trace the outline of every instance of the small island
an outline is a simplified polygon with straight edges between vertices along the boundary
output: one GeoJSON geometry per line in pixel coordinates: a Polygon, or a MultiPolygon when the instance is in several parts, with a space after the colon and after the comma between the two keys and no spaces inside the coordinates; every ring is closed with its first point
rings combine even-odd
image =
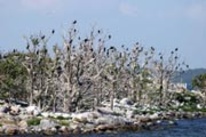
{"type": "Polygon", "coordinates": [[[53,135],[70,135],[77,134],[106,133],[128,131],[153,130],[162,126],[175,126],[176,120],[200,118],[206,116],[206,93],[205,89],[206,85],[206,74],[201,74],[193,79],[193,86],[196,87],[196,91],[191,91],[187,89],[186,84],[180,82],[174,82],[174,78],[183,74],[185,70],[189,69],[190,66],[180,60],[178,52],[180,49],[176,48],[167,54],[163,54],[153,47],[147,48],[143,47],[138,41],[132,46],[111,46],[112,35],[105,34],[102,30],[94,29],[85,37],[80,37],[75,19],[64,36],[62,44],[53,44],[49,41],[55,33],[55,29],[47,36],[41,33],[37,35],[32,35],[29,37],[25,37],[26,41],[25,50],[21,51],[16,50],[0,53],[0,135],[28,135],[32,134],[53,135]]]}

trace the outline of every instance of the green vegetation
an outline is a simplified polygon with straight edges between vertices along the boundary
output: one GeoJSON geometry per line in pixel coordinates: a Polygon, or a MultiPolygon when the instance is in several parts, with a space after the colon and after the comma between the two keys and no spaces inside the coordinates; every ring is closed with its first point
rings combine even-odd
{"type": "Polygon", "coordinates": [[[22,99],[23,98],[26,91],[25,87],[26,85],[26,74],[27,76],[26,70],[21,64],[21,62],[23,58],[23,54],[14,50],[13,52],[4,54],[2,58],[0,60],[0,83],[1,91],[0,98],[6,98],[10,97],[22,99]]]}
{"type": "Polygon", "coordinates": [[[68,119],[63,117],[64,116],[59,116],[55,119],[62,120],[68,119]]]}
{"type": "Polygon", "coordinates": [[[195,105],[201,102],[200,101],[198,98],[198,96],[193,93],[189,92],[190,91],[186,91],[182,93],[175,93],[174,96],[176,97],[174,97],[178,102],[183,103],[189,105],[195,105]]]}
{"type": "Polygon", "coordinates": [[[27,120],[28,127],[29,126],[35,126],[40,124],[41,119],[39,118],[34,117],[34,118],[27,120]]]}
{"type": "Polygon", "coordinates": [[[58,123],[63,126],[67,126],[67,128],[70,124],[68,120],[59,120],[58,123]]]}
{"type": "Polygon", "coordinates": [[[66,118],[62,116],[52,117],[50,116],[48,117],[54,120],[66,120],[71,119],[71,117],[67,118],[66,118]]]}
{"type": "Polygon", "coordinates": [[[195,87],[199,89],[201,92],[202,90],[202,92],[204,96],[204,106],[206,106],[206,73],[202,74],[201,74],[195,77],[192,81],[193,88],[194,87],[195,87]]]}
{"type": "Polygon", "coordinates": [[[203,90],[206,88],[206,73],[202,74],[201,74],[195,77],[192,82],[193,87],[197,87],[198,89],[203,90]]]}

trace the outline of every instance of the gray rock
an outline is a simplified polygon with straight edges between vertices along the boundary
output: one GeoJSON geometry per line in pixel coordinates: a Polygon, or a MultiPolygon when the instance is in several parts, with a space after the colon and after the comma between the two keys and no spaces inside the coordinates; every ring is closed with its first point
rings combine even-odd
{"type": "Polygon", "coordinates": [[[17,134],[18,130],[18,127],[14,125],[6,125],[8,126],[3,126],[3,129],[5,129],[4,132],[5,135],[13,136],[13,135],[17,134]]]}
{"type": "Polygon", "coordinates": [[[46,119],[42,119],[40,122],[39,128],[40,127],[42,129],[48,129],[58,126],[58,124],[53,121],[46,119]]]}
{"type": "Polygon", "coordinates": [[[62,113],[62,117],[66,119],[72,118],[71,117],[71,115],[66,113],[62,113]]]}
{"type": "Polygon", "coordinates": [[[125,118],[116,116],[108,115],[107,116],[99,117],[99,118],[95,120],[95,124],[98,125],[103,125],[101,124],[105,125],[103,124],[108,125],[114,125],[123,126],[128,122],[125,118]]]}
{"type": "Polygon", "coordinates": [[[123,98],[120,102],[121,105],[133,105],[134,104],[132,100],[128,98],[123,98]]]}
{"type": "Polygon", "coordinates": [[[28,125],[26,121],[24,120],[20,121],[18,124],[19,128],[25,129],[28,128],[28,125]]]}
{"type": "Polygon", "coordinates": [[[118,109],[117,108],[114,108],[114,110],[111,110],[111,108],[106,107],[102,108],[100,107],[95,110],[97,111],[98,115],[102,116],[101,115],[121,115],[121,109],[120,108],[118,109]],[[116,110],[115,112],[114,110],[116,110]],[[118,110],[120,110],[118,111],[118,110]],[[118,112],[119,112],[119,113],[118,112]]]}
{"type": "Polygon", "coordinates": [[[51,115],[50,114],[49,112],[42,112],[41,115],[42,116],[45,118],[47,118],[51,115]]]}
{"type": "Polygon", "coordinates": [[[156,120],[160,118],[159,117],[157,113],[155,113],[151,115],[148,117],[152,120],[156,120]]]}
{"type": "Polygon", "coordinates": [[[135,117],[134,113],[135,112],[131,110],[127,110],[126,113],[126,118],[129,118],[130,119],[135,117]]]}
{"type": "Polygon", "coordinates": [[[139,120],[144,123],[152,121],[151,120],[149,115],[143,115],[139,117],[139,120]]]}
{"type": "Polygon", "coordinates": [[[31,115],[36,116],[40,114],[41,112],[41,110],[36,106],[28,106],[26,109],[26,113],[31,115]]]}
{"type": "Polygon", "coordinates": [[[88,124],[85,124],[84,128],[87,129],[94,129],[95,127],[95,125],[90,123],[86,123],[88,124]]]}
{"type": "Polygon", "coordinates": [[[45,112],[40,114],[43,115],[45,117],[46,117],[50,116],[56,118],[61,117],[67,119],[71,118],[71,115],[67,113],[59,113],[61,112],[54,113],[50,112],[49,114],[49,112],[45,112]]]}
{"type": "Polygon", "coordinates": [[[85,113],[73,114],[71,116],[73,121],[82,122],[84,123],[89,122],[93,122],[93,120],[101,116],[99,113],[95,112],[83,112],[85,113]]]}
{"type": "Polygon", "coordinates": [[[10,107],[7,105],[2,105],[4,106],[0,106],[0,112],[7,113],[10,111],[10,107]]]}
{"type": "Polygon", "coordinates": [[[18,105],[14,105],[16,106],[11,106],[10,109],[10,114],[14,115],[18,115],[20,112],[20,106],[18,105]]]}
{"type": "Polygon", "coordinates": [[[69,127],[63,126],[61,127],[60,127],[58,131],[62,134],[68,135],[71,134],[71,129],[67,128],[69,127]]]}
{"type": "Polygon", "coordinates": [[[20,120],[24,120],[32,118],[34,116],[22,114],[19,114],[18,117],[20,120]]]}
{"type": "Polygon", "coordinates": [[[199,109],[202,109],[204,107],[199,104],[198,103],[196,107],[199,109]]]}

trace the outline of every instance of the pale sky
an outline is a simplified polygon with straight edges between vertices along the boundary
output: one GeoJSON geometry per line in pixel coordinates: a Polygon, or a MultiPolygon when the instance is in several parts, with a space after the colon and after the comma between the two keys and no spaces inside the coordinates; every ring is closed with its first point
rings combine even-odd
{"type": "Polygon", "coordinates": [[[149,47],[152,46],[161,51],[168,53],[177,46],[180,50],[181,58],[189,64],[193,68],[198,68],[202,67],[206,68],[206,0],[0,0],[0,51],[6,51],[15,48],[22,50],[25,49],[25,42],[23,38],[24,35],[28,36],[32,34],[37,34],[41,31],[42,33],[49,34],[52,29],[56,29],[56,33],[53,40],[59,43],[64,30],[70,25],[73,20],[77,20],[81,35],[86,35],[89,30],[95,25],[99,28],[112,35],[112,39],[108,44],[119,46],[123,44],[129,47],[138,41],[143,46],[149,47]]]}

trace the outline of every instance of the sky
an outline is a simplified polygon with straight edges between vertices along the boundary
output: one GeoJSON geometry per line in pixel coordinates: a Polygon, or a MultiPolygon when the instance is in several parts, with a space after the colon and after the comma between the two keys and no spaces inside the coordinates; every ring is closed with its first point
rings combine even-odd
{"type": "Polygon", "coordinates": [[[60,42],[63,34],[74,20],[78,20],[78,27],[81,34],[86,36],[93,26],[100,28],[107,33],[112,35],[112,40],[107,44],[110,45],[119,46],[123,44],[129,47],[138,42],[143,46],[148,47],[152,46],[166,54],[170,52],[170,51],[178,46],[181,59],[188,63],[193,68],[206,68],[206,0],[0,0],[0,51],[7,51],[15,48],[21,50],[25,49],[26,43],[23,37],[38,33],[50,34],[51,30],[55,28],[56,32],[52,39],[58,43],[60,42]]]}

